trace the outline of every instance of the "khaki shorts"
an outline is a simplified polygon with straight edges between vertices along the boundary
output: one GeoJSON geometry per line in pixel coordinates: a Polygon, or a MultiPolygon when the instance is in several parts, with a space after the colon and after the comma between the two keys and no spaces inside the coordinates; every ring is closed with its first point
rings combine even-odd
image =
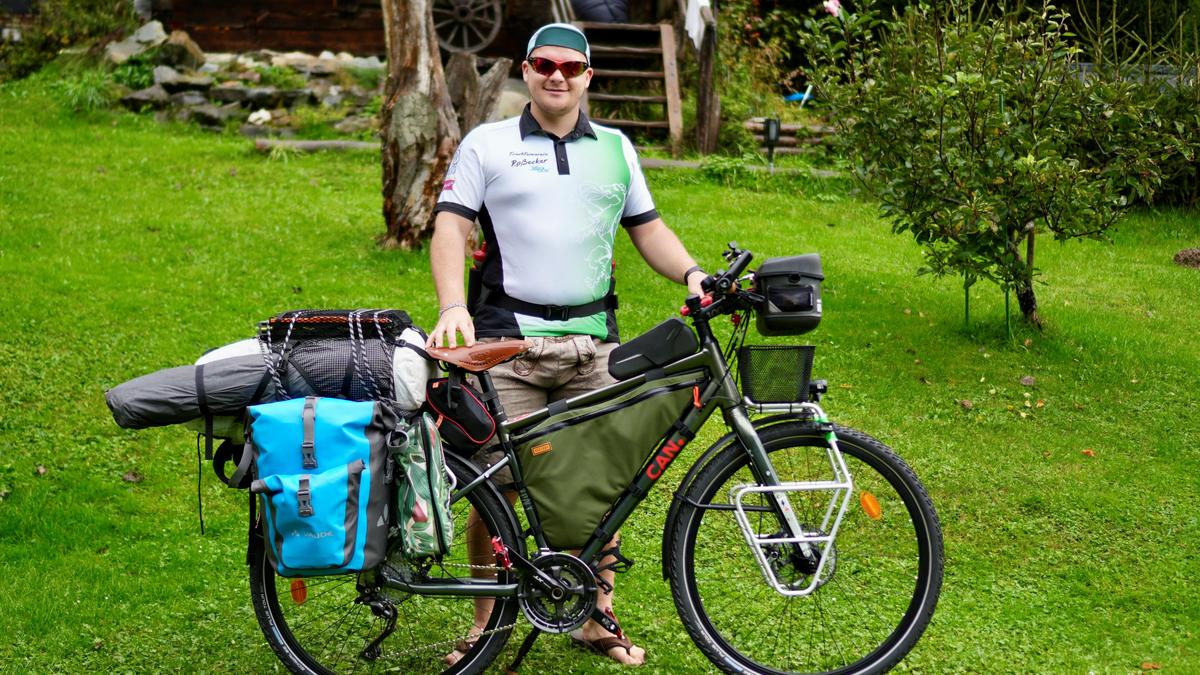
{"type": "MultiPolygon", "coordinates": [[[[609,353],[619,345],[614,342],[604,342],[589,335],[569,335],[565,336],[525,338],[534,344],[532,348],[514,359],[491,368],[489,372],[508,419],[513,420],[543,408],[552,402],[577,396],[616,382],[608,372],[609,353]]],[[[504,452],[495,445],[499,442],[494,439],[471,458],[479,467],[489,467],[504,457],[504,452]]],[[[503,467],[491,478],[501,489],[510,490],[513,478],[509,467],[503,467]]],[[[495,342],[502,338],[481,338],[479,342],[495,342]]]]}

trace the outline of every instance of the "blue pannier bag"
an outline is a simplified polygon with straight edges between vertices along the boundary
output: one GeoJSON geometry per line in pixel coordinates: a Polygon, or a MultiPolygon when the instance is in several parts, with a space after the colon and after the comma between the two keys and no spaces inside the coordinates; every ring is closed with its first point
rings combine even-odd
{"type": "Polygon", "coordinates": [[[255,478],[250,489],[259,495],[263,514],[265,549],[277,573],[283,577],[315,576],[367,570],[379,564],[386,555],[389,516],[387,512],[388,492],[386,481],[389,437],[403,423],[389,405],[371,401],[356,402],[332,398],[306,397],[249,407],[248,447],[254,460],[255,478]]]}

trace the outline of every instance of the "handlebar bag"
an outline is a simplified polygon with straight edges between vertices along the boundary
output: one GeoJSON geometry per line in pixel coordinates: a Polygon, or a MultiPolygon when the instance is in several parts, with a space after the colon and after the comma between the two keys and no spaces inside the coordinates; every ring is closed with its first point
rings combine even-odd
{"type": "Polygon", "coordinates": [[[601,402],[573,407],[568,399],[566,411],[552,415],[514,437],[523,476],[548,541],[555,549],[578,548],[584,545],[616,498],[647,466],[661,439],[693,404],[694,391],[704,380],[704,372],[696,371],[653,380],[629,387],[622,383],[611,385],[616,393],[624,386],[626,390],[601,402]]]}
{"type": "Polygon", "coordinates": [[[239,468],[232,481],[252,467],[255,477],[250,490],[260,496],[267,556],[277,573],[283,577],[317,576],[370,569],[380,563],[386,555],[388,527],[386,474],[389,452],[388,441],[404,422],[390,406],[376,402],[358,402],[329,398],[307,397],[249,407],[248,458],[253,465],[239,468]]]}

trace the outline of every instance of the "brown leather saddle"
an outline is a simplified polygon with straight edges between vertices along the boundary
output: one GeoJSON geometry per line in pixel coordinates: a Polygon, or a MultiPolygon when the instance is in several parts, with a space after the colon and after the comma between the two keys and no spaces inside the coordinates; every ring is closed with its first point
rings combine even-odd
{"type": "Polygon", "coordinates": [[[460,367],[468,371],[475,372],[483,371],[510,359],[532,347],[533,343],[524,339],[508,339],[497,342],[477,343],[469,347],[446,348],[442,347],[431,347],[426,350],[431,357],[460,367]]]}

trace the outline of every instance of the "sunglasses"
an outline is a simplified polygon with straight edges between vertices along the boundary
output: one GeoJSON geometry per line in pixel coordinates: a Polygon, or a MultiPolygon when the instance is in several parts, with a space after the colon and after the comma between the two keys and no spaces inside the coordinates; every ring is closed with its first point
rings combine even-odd
{"type": "Polygon", "coordinates": [[[528,62],[534,71],[543,76],[550,77],[557,70],[563,74],[564,78],[571,79],[580,76],[588,69],[589,65],[586,61],[563,61],[561,62],[542,57],[529,57],[528,62]]]}

